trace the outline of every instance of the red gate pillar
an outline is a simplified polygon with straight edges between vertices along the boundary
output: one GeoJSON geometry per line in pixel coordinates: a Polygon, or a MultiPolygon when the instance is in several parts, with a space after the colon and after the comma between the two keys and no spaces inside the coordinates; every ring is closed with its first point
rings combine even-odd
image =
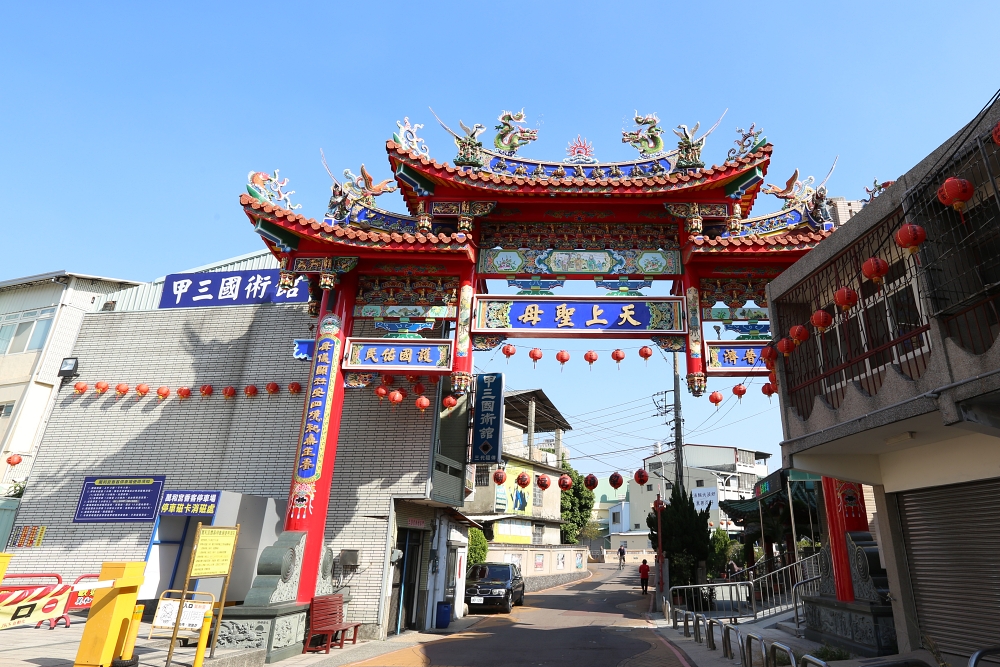
{"type": "Polygon", "coordinates": [[[344,400],[344,384],[341,367],[346,338],[351,328],[357,289],[357,269],[340,276],[340,284],[335,293],[331,289],[337,282],[337,274],[323,274],[319,283],[325,288],[317,326],[317,333],[310,379],[306,389],[302,424],[285,525],[285,531],[302,531],[307,532],[301,566],[297,601],[307,604],[315,594],[316,582],[323,548],[331,485],[344,400]],[[335,305],[327,312],[328,302],[335,298],[335,305]]]}
{"type": "Polygon", "coordinates": [[[846,533],[856,531],[868,531],[867,516],[863,495],[859,484],[827,477],[823,477],[822,482],[824,502],[828,526],[831,563],[834,576],[837,601],[849,602],[854,601],[853,587],[850,564],[850,555],[847,550],[846,533]]]}
{"type": "Polygon", "coordinates": [[[689,392],[696,397],[702,396],[706,389],[707,384],[702,355],[702,337],[700,297],[700,279],[687,265],[684,269],[683,279],[685,303],[685,312],[688,330],[686,350],[686,376],[689,392]]]}
{"type": "Polygon", "coordinates": [[[456,332],[455,352],[451,376],[452,384],[452,390],[456,393],[466,393],[471,385],[473,365],[472,355],[471,334],[472,304],[475,291],[475,265],[470,265],[461,270],[459,280],[458,306],[456,332]]]}

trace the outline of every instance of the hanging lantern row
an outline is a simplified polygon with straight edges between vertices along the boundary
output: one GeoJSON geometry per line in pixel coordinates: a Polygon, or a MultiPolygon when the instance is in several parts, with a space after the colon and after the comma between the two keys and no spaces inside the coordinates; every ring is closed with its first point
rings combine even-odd
{"type": "MultiPolygon", "coordinates": [[[[380,378],[379,384],[375,387],[374,392],[381,403],[386,398],[393,407],[402,403],[408,397],[409,393],[404,387],[394,388],[396,377],[391,374],[383,374],[380,378]]],[[[427,389],[417,375],[406,375],[405,379],[411,384],[410,388],[417,397],[413,403],[422,414],[430,407],[431,401],[426,395],[427,389]]],[[[449,395],[442,400],[442,404],[445,409],[449,410],[457,405],[457,399],[453,396],[449,395]]],[[[429,376],[428,381],[433,385],[439,384],[439,376],[429,376]]]]}
{"type": "MultiPolygon", "coordinates": [[[[151,390],[151,386],[143,382],[135,386],[134,391],[137,400],[147,396],[151,390]]],[[[117,399],[127,396],[133,389],[126,383],[120,383],[115,386],[115,395],[117,399]]],[[[156,389],[155,394],[160,401],[168,399],[171,394],[171,388],[167,386],[161,386],[156,389]]],[[[193,393],[191,388],[183,386],[176,389],[177,397],[182,400],[190,398],[193,393]]],[[[94,384],[94,392],[98,395],[102,395],[108,391],[110,385],[102,380],[94,384]]],[[[264,387],[268,395],[278,395],[281,391],[281,386],[275,382],[270,382],[264,387]]],[[[79,395],[85,394],[91,387],[85,382],[78,382],[74,384],[74,394],[79,395]]],[[[214,387],[210,384],[204,384],[199,389],[200,396],[204,398],[211,397],[214,393],[214,387]]],[[[257,396],[259,391],[256,385],[251,384],[244,387],[243,391],[245,396],[249,398],[257,396]]],[[[288,394],[297,395],[302,392],[302,385],[297,382],[290,382],[287,387],[288,394]]],[[[223,398],[233,398],[237,392],[236,387],[228,386],[222,389],[223,398]]]]}
{"type": "MultiPolygon", "coordinates": [[[[528,354],[533,363],[534,367],[537,367],[537,362],[542,359],[544,355],[542,350],[538,348],[532,348],[528,354]]],[[[559,350],[555,356],[561,367],[565,365],[571,358],[570,352],[564,350],[559,350]]],[[[506,344],[500,349],[507,359],[508,363],[510,358],[516,354],[517,348],[511,344],[506,344]]],[[[652,348],[648,346],[643,346],[638,350],[638,354],[648,365],[648,360],[653,354],[652,348]]],[[[620,363],[626,358],[626,353],[620,349],[615,349],[611,354],[611,358],[617,363],[620,370],[620,363]]],[[[589,350],[583,355],[584,359],[592,367],[594,363],[598,360],[599,356],[595,351],[589,350]]]]}
{"type": "MultiPolygon", "coordinates": [[[[523,489],[531,485],[532,477],[528,472],[522,471],[514,479],[514,484],[523,489]]],[[[573,479],[567,474],[562,474],[555,483],[563,491],[569,491],[573,486],[573,479]]],[[[633,478],[637,484],[644,485],[650,479],[647,470],[640,468],[633,473],[633,478]]],[[[491,476],[495,485],[501,486],[507,482],[507,473],[502,469],[496,469],[491,476]]],[[[599,478],[593,474],[588,474],[583,481],[585,488],[592,491],[596,489],[599,484],[599,478]]],[[[540,474],[534,481],[542,491],[550,488],[552,481],[548,475],[540,474]]],[[[624,478],[620,473],[616,472],[609,477],[609,483],[616,491],[624,484],[624,478]]]]}

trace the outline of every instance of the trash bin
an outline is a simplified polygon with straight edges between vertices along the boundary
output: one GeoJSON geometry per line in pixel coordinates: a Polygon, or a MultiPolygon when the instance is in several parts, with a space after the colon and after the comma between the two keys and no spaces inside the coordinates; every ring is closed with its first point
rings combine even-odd
{"type": "Polygon", "coordinates": [[[451,604],[447,602],[437,602],[436,629],[445,629],[449,627],[451,618],[451,604]]]}

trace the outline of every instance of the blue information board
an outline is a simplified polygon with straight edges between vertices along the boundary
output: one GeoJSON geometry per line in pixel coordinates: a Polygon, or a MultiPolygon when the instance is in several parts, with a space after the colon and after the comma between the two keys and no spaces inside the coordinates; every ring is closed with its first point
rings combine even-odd
{"type": "Polygon", "coordinates": [[[78,523],[105,523],[150,522],[155,521],[160,505],[160,500],[165,482],[165,475],[141,476],[128,477],[86,477],[73,522],[78,523]]]}
{"type": "Polygon", "coordinates": [[[278,289],[279,269],[263,269],[261,270],[171,274],[166,277],[159,305],[161,309],[172,308],[209,307],[260,304],[265,303],[306,303],[309,299],[308,281],[301,275],[289,290],[278,289]]]}
{"type": "Polygon", "coordinates": [[[163,496],[159,511],[160,516],[214,516],[217,509],[219,498],[222,492],[218,491],[190,490],[168,490],[163,496]]]}
{"type": "Polygon", "coordinates": [[[472,463],[500,463],[502,452],[504,413],[504,377],[502,373],[476,375],[476,387],[474,397],[474,415],[473,430],[472,463]]]}

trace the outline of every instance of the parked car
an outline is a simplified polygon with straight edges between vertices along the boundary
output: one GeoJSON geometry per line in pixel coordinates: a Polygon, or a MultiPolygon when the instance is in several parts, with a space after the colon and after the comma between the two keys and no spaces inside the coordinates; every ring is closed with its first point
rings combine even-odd
{"type": "Polygon", "coordinates": [[[465,601],[470,607],[483,606],[498,606],[506,613],[510,613],[514,605],[522,605],[524,601],[525,585],[519,568],[516,564],[500,563],[480,563],[470,567],[467,574],[466,582],[465,601]]]}

